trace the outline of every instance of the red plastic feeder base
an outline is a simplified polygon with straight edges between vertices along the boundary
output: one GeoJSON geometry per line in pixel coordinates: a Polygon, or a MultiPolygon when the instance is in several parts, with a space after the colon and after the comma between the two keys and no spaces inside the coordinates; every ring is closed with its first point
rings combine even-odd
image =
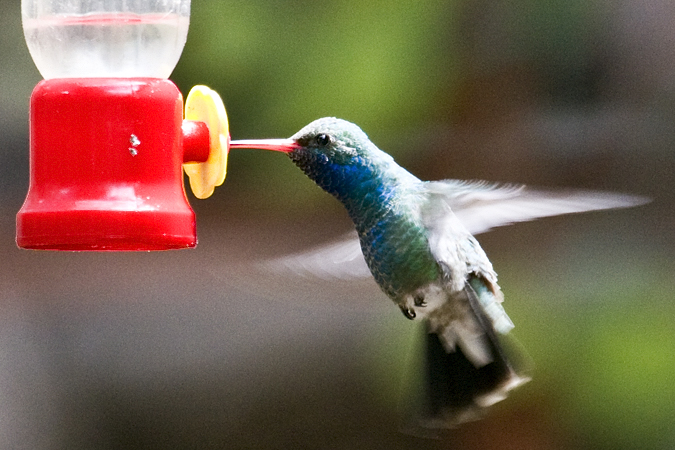
{"type": "Polygon", "coordinates": [[[31,98],[30,117],[30,186],[26,201],[17,216],[17,245],[22,248],[52,250],[163,250],[195,247],[197,242],[194,213],[188,204],[183,185],[182,95],[171,81],[158,79],[53,79],[38,83],[31,98]]]}

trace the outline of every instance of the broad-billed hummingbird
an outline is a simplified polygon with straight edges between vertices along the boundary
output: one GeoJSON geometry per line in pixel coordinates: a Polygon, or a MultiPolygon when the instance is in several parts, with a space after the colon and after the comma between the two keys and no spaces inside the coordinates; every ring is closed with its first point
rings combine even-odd
{"type": "Polygon", "coordinates": [[[482,409],[504,398],[508,391],[530,379],[519,373],[501,340],[514,326],[502,306],[503,294],[497,283],[497,275],[483,250],[473,235],[498,226],[548,216],[594,210],[626,207],[644,203],[645,199],[628,195],[575,191],[538,191],[519,185],[505,185],[476,181],[422,181],[398,165],[391,156],[377,148],[359,127],[342,119],[324,118],[312,122],[288,139],[246,140],[231,142],[231,148],[252,148],[282,151],[310,178],[344,205],[355,226],[365,261],[377,283],[409,320],[425,320],[427,330],[426,349],[426,399],[423,413],[426,425],[449,426],[477,417],[482,409]]]}

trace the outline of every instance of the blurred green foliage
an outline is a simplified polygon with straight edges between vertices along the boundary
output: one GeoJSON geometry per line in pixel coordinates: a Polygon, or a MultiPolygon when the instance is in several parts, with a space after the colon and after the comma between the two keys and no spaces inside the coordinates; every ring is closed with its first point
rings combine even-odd
{"type": "MultiPolygon", "coordinates": [[[[521,320],[515,334],[525,342],[535,365],[535,383],[528,387],[538,392],[529,395],[547,397],[559,406],[558,419],[577,442],[578,448],[667,448],[672,442],[672,418],[675,413],[675,386],[672,381],[675,364],[675,334],[671,322],[675,309],[670,293],[675,287],[671,278],[660,272],[656,264],[645,267],[634,267],[615,276],[598,276],[569,292],[562,286],[540,279],[530,279],[530,289],[522,291],[528,280],[526,273],[516,278],[506,269],[505,277],[518,280],[518,285],[510,288],[509,310],[521,320]]],[[[596,261],[601,268],[613,267],[609,261],[596,261]]]]}
{"type": "Polygon", "coordinates": [[[454,2],[421,1],[373,2],[334,1],[321,2],[264,0],[252,2],[195,2],[192,9],[191,28],[184,54],[173,76],[183,86],[206,82],[222,93],[230,112],[234,136],[240,137],[241,130],[254,135],[278,134],[285,137],[317,117],[336,115],[358,123],[367,129],[385,129],[402,126],[413,127],[432,119],[435,94],[452,88],[457,69],[452,64],[453,50],[448,31],[453,27],[454,2]]]}

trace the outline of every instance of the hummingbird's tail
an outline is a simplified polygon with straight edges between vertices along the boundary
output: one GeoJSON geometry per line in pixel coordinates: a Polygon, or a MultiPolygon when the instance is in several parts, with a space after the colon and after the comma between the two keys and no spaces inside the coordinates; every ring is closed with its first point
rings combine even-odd
{"type": "Polygon", "coordinates": [[[507,347],[493,325],[494,321],[485,311],[484,304],[479,298],[479,294],[482,280],[475,278],[467,283],[464,291],[470,307],[471,314],[483,331],[486,339],[481,339],[481,352],[490,356],[486,364],[478,365],[475,359],[465,353],[461,345],[456,345],[453,351],[449,351],[439,335],[433,331],[426,333],[425,389],[423,403],[422,426],[433,428],[448,428],[464,422],[480,418],[485,408],[505,398],[510,390],[528,381],[528,377],[520,375],[515,368],[517,359],[507,347]]]}

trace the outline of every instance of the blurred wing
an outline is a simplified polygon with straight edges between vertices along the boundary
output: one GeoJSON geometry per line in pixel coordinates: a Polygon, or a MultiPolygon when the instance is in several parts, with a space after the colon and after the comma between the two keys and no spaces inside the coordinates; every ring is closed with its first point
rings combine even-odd
{"type": "Polygon", "coordinates": [[[292,273],[305,277],[318,277],[324,280],[366,278],[371,276],[362,253],[359,241],[356,232],[351,232],[344,236],[339,241],[311,249],[307,251],[293,254],[270,260],[264,263],[265,267],[276,272],[292,273]]]}
{"type": "Polygon", "coordinates": [[[486,232],[493,228],[510,224],[544,217],[598,210],[630,207],[650,202],[648,198],[624,194],[593,191],[571,190],[546,191],[529,188],[523,185],[511,185],[497,184],[480,181],[446,180],[442,181],[426,182],[429,192],[442,195],[458,219],[472,235],[486,232]]]}
{"type": "MultiPolygon", "coordinates": [[[[521,185],[498,184],[480,181],[445,180],[425,183],[428,191],[443,198],[461,224],[472,234],[479,234],[499,226],[551,216],[597,210],[630,207],[646,203],[650,200],[644,197],[604,192],[568,190],[552,191],[537,190],[521,185]]],[[[358,278],[367,278],[371,275],[361,251],[359,240],[355,232],[351,232],[338,241],[303,252],[292,254],[264,262],[265,269],[280,273],[291,273],[305,277],[317,277],[324,280],[346,280],[358,278]]]]}

